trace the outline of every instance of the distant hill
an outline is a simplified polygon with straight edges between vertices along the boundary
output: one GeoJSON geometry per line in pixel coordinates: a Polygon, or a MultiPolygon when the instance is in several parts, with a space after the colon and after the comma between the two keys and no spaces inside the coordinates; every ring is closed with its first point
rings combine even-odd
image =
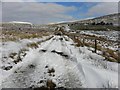
{"type": "MultiPolygon", "coordinates": [[[[120,19],[120,13],[115,13],[116,14],[104,15],[104,16],[96,17],[91,19],[85,19],[85,20],[76,20],[76,21],[63,22],[63,23],[59,23],[59,24],[92,24],[92,23],[100,23],[100,22],[104,22],[104,23],[112,23],[114,26],[118,26],[118,20],[120,19]]],[[[57,24],[58,24],[58,23],[57,24]]]]}
{"type": "Polygon", "coordinates": [[[28,22],[15,21],[12,21],[7,23],[14,24],[21,24],[28,25],[32,25],[32,23],[28,22]]]}
{"type": "Polygon", "coordinates": [[[72,28],[70,29],[84,30],[118,30],[119,28],[120,13],[115,13],[117,14],[113,14],[97,17],[92,19],[80,20],[74,22],[70,22],[62,23],[60,24],[67,24],[72,28]]]}
{"type": "MultiPolygon", "coordinates": [[[[52,27],[50,28],[55,27],[57,26],[55,25],[67,25],[69,26],[71,30],[120,30],[119,22],[120,18],[120,13],[116,13],[114,14],[106,15],[90,19],[79,20],[71,21],[67,21],[55,23],[48,24],[47,27],[52,27]]],[[[24,29],[29,28],[37,28],[46,27],[46,25],[35,25],[31,23],[27,22],[14,21],[12,22],[1,23],[0,26],[1,27],[3,27],[3,29],[14,29],[18,28],[16,29],[21,29],[26,28],[24,29]]]]}

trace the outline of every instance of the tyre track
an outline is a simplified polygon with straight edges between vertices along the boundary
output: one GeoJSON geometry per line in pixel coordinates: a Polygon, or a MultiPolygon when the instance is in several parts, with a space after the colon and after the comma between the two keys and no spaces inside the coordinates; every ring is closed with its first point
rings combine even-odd
{"type": "Polygon", "coordinates": [[[69,79],[69,82],[65,83],[68,84],[69,87],[74,88],[79,88],[87,86],[85,84],[85,78],[83,70],[81,64],[77,62],[77,58],[73,55],[71,58],[72,53],[73,54],[71,49],[69,48],[68,47],[67,43],[65,42],[65,38],[64,40],[61,45],[62,45],[62,49],[63,53],[65,50],[69,52],[67,52],[69,55],[68,54],[69,58],[70,59],[66,59],[65,62],[66,67],[68,72],[67,71],[69,79]],[[69,50],[66,50],[67,49],[69,50]],[[70,68],[71,67],[73,68],[70,68]],[[75,71],[76,70],[78,71],[75,71]]]}
{"type": "Polygon", "coordinates": [[[12,78],[7,78],[4,82],[3,86],[5,87],[9,86],[10,87],[14,87],[11,85],[13,85],[20,88],[26,87],[30,87],[34,88],[37,87],[42,87],[43,84],[46,88],[46,84],[47,80],[52,80],[58,86],[56,87],[74,88],[79,88],[84,87],[83,83],[80,81],[83,79],[79,78],[83,76],[82,75],[77,73],[80,73],[76,64],[76,61],[69,55],[71,55],[70,50],[65,43],[65,41],[61,41],[59,36],[55,36],[55,37],[49,40],[50,41],[43,42],[41,47],[40,48],[31,50],[26,56],[23,61],[26,61],[22,63],[26,65],[24,66],[22,66],[22,64],[13,70],[17,71],[17,73],[13,73],[13,74],[9,76],[12,78]],[[63,54],[68,53],[68,56],[71,58],[64,58],[66,57],[59,55],[61,54],[50,52],[54,50],[55,50],[58,52],[63,52],[63,54]],[[52,69],[50,68],[54,68],[55,72],[53,74],[52,72],[52,77],[48,72],[48,70],[52,69]],[[41,50],[45,50],[47,51],[42,51],[41,53],[41,50]],[[30,60],[27,60],[27,58],[30,58],[30,60]],[[44,68],[47,66],[49,68],[44,68]],[[41,83],[39,82],[44,81],[41,83]],[[67,50],[67,52],[64,51],[67,50]],[[60,61],[60,65],[59,63],[60,61]],[[55,46],[56,45],[58,46],[55,46]],[[56,65],[57,64],[59,65],[56,65]],[[7,82],[8,81],[10,82],[7,82]]]}

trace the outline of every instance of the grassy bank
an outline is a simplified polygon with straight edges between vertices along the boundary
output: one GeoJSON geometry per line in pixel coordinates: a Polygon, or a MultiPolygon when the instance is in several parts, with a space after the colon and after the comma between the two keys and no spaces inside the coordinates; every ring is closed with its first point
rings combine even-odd
{"type": "Polygon", "coordinates": [[[2,34],[1,39],[3,42],[10,41],[14,41],[22,39],[26,39],[35,38],[41,38],[43,36],[48,36],[52,34],[52,32],[51,31],[39,30],[28,30],[30,31],[26,30],[22,31],[24,30],[20,31],[22,30],[2,30],[2,34]]]}
{"type": "Polygon", "coordinates": [[[97,30],[95,31],[104,30],[102,31],[109,30],[114,30],[119,31],[120,29],[120,27],[116,26],[108,25],[73,25],[69,27],[74,30],[97,30]]]}

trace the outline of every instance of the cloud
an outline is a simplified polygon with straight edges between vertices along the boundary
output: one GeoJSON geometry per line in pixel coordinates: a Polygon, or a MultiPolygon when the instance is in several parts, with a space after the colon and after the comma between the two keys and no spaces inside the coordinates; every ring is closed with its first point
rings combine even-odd
{"type": "Polygon", "coordinates": [[[94,16],[101,15],[105,15],[109,14],[118,13],[118,3],[116,2],[105,2],[103,3],[99,3],[96,5],[90,8],[87,13],[87,16],[93,16],[96,15],[94,16]]]}
{"type": "Polygon", "coordinates": [[[2,22],[2,3],[0,3],[0,22],[2,22]]]}
{"type": "Polygon", "coordinates": [[[2,0],[2,2],[119,2],[119,0],[2,0]]]}
{"type": "Polygon", "coordinates": [[[41,23],[39,24],[45,23],[58,22],[56,21],[66,20],[64,21],[69,20],[74,20],[72,19],[74,18],[66,13],[71,12],[77,9],[73,6],[68,7],[66,6],[61,5],[54,3],[29,3],[31,2],[27,3],[19,2],[20,3],[16,2],[17,3],[13,2],[15,3],[11,2],[13,3],[10,2],[6,3],[8,2],[4,2],[2,6],[3,15],[2,19],[3,17],[3,21],[15,21],[13,20],[17,21],[15,20],[20,21],[28,21],[34,23],[41,23]]]}
{"type": "Polygon", "coordinates": [[[38,2],[35,0],[0,0],[3,2],[38,2]]]}

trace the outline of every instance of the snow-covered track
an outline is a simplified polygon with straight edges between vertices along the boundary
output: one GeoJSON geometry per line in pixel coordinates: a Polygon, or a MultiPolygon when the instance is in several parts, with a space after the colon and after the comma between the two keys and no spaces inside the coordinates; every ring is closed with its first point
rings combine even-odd
{"type": "Polygon", "coordinates": [[[85,47],[78,47],[74,46],[74,42],[69,38],[66,36],[57,36],[55,35],[50,39],[44,42],[41,42],[41,43],[38,48],[28,50],[27,55],[26,55],[21,62],[17,63],[13,68],[8,71],[7,71],[4,73],[9,75],[3,79],[2,86],[4,88],[42,88],[40,87],[49,88],[96,88],[103,88],[101,87],[109,88],[108,83],[112,88],[116,88],[118,85],[118,81],[117,83],[118,77],[118,71],[116,66],[114,66],[118,64],[114,63],[111,63],[107,62],[108,65],[111,65],[111,70],[99,67],[93,65],[93,62],[98,63],[97,61],[105,59],[103,57],[91,52],[85,47]],[[94,82],[92,84],[91,81],[93,78],[94,82]],[[109,76],[105,76],[104,73],[107,75],[109,76]],[[65,39],[67,38],[68,40],[65,39]]]}

